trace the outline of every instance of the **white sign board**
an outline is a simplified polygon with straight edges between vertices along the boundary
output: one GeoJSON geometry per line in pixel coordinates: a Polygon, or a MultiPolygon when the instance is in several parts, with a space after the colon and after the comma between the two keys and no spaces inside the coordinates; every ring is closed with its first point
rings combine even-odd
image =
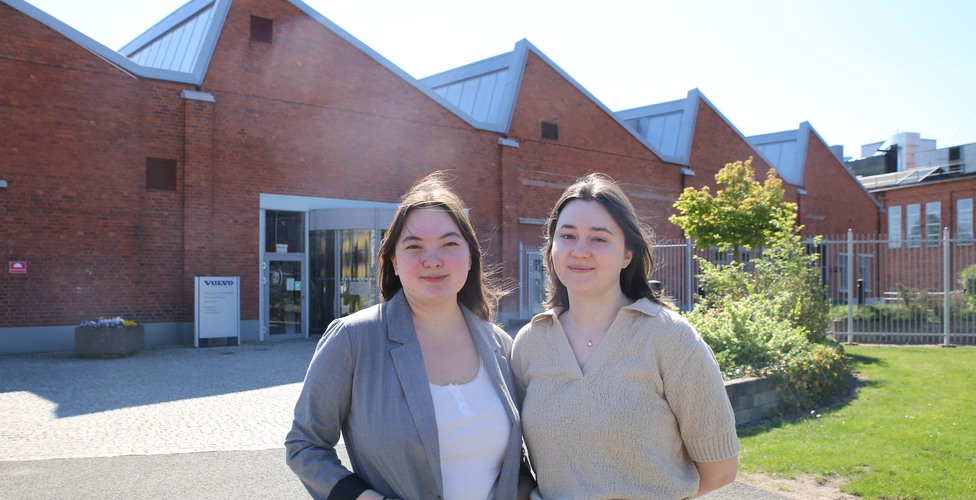
{"type": "Polygon", "coordinates": [[[236,277],[195,277],[195,346],[199,347],[199,339],[235,337],[239,346],[240,340],[240,278],[236,277]]]}

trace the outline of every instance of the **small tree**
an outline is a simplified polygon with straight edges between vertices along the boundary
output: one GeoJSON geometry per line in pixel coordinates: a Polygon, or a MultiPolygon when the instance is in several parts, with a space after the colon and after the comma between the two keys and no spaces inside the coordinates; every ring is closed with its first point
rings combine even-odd
{"type": "Polygon", "coordinates": [[[720,250],[733,252],[733,260],[739,262],[739,248],[754,249],[796,233],[795,220],[796,203],[785,202],[782,181],[771,168],[764,183],[756,181],[750,159],[727,164],[715,175],[716,183],[725,187],[718,190],[715,196],[711,195],[709,187],[705,186],[700,190],[690,187],[685,189],[674,204],[679,213],[668,219],[679,227],[701,247],[716,247],[720,250]]]}
{"type": "Polygon", "coordinates": [[[771,169],[764,184],[755,180],[750,160],[728,164],[716,174],[716,183],[726,186],[713,197],[708,187],[697,190],[691,187],[685,190],[675,205],[681,214],[670,218],[701,246],[733,251],[735,264],[720,267],[700,258],[699,286],[706,293],[697,304],[705,310],[725,308],[729,302],[745,300],[771,301],[782,318],[804,331],[812,342],[825,341],[829,319],[829,304],[825,288],[820,278],[818,266],[819,254],[808,252],[799,235],[795,220],[796,204],[785,201],[781,181],[771,169]],[[748,249],[763,248],[763,254],[753,262],[752,272],[739,262],[739,247],[748,249]]]}

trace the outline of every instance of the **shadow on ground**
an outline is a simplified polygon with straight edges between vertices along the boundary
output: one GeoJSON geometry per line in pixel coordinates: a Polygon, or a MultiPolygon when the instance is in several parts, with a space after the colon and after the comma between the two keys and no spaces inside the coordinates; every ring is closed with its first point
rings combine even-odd
{"type": "Polygon", "coordinates": [[[80,359],[69,353],[24,354],[0,357],[0,393],[27,392],[55,403],[57,417],[62,418],[123,408],[248,391],[302,382],[317,341],[313,339],[203,348],[171,347],[142,351],[130,357],[115,359],[80,359]]]}

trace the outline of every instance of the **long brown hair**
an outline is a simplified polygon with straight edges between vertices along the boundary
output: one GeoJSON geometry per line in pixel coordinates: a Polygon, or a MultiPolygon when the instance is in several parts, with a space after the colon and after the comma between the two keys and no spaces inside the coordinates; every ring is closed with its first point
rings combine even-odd
{"type": "Polygon", "coordinates": [[[598,202],[606,209],[623,232],[625,239],[625,247],[633,253],[633,257],[627,267],[620,271],[620,287],[625,296],[634,301],[644,297],[669,308],[671,303],[664,296],[662,291],[651,287],[648,282],[654,267],[651,253],[652,245],[652,234],[650,228],[640,220],[629,199],[616,182],[607,175],[599,173],[591,173],[579,179],[565,190],[551,211],[544,226],[545,241],[542,250],[545,265],[548,275],[546,308],[569,307],[568,291],[555,273],[551,252],[558,219],[564,207],[571,201],[578,200],[598,202]]]}
{"type": "Polygon", "coordinates": [[[450,185],[451,177],[443,171],[436,171],[417,181],[402,197],[393,219],[382,241],[379,252],[379,286],[383,300],[390,300],[402,287],[402,283],[393,266],[396,244],[404,228],[407,217],[413,210],[431,208],[443,209],[454,221],[468,245],[470,252],[471,266],[462,289],[458,292],[458,301],[482,319],[492,322],[492,313],[498,301],[504,293],[494,282],[485,270],[481,247],[474,230],[466,214],[463,201],[450,185]]]}

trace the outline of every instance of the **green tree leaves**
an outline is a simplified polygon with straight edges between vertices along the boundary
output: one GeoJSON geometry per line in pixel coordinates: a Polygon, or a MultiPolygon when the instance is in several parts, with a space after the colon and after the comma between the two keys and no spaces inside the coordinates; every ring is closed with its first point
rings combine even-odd
{"type": "Polygon", "coordinates": [[[724,251],[733,251],[733,258],[738,261],[739,248],[755,249],[794,234],[798,229],[795,225],[796,203],[785,202],[782,181],[771,168],[764,183],[756,182],[751,157],[744,162],[740,161],[727,164],[716,174],[716,183],[722,187],[713,197],[707,185],[700,190],[690,187],[685,189],[674,204],[679,213],[668,219],[679,227],[701,247],[714,247],[724,251]]]}

